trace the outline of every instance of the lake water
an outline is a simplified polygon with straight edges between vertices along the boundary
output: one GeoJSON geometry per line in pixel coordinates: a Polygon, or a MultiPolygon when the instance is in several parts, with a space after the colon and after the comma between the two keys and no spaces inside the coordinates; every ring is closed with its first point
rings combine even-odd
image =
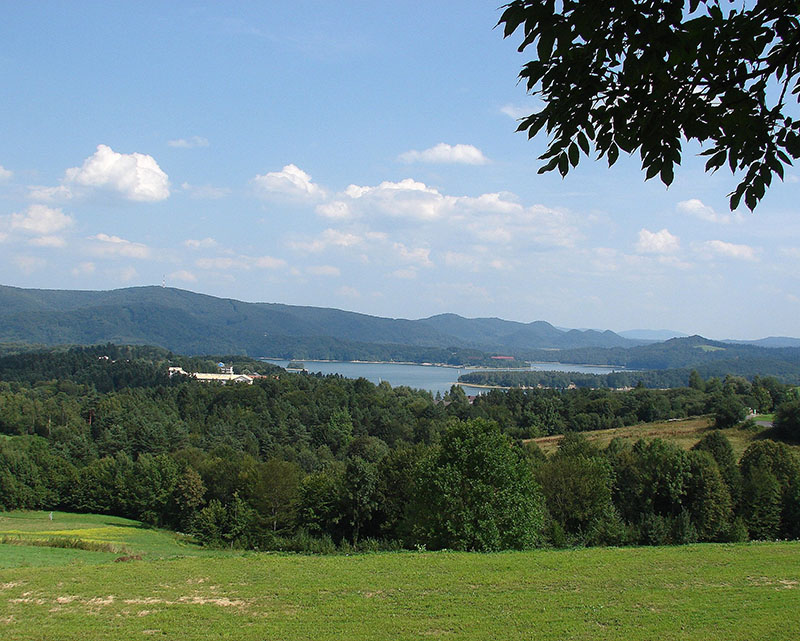
{"type": "MultiPolygon", "coordinates": [[[[348,378],[365,378],[376,384],[384,380],[394,387],[404,386],[431,391],[434,395],[437,391],[443,394],[455,383],[460,375],[481,370],[462,368],[456,368],[433,365],[422,365],[387,363],[345,362],[329,362],[303,361],[309,373],[338,374],[348,378]]],[[[599,374],[608,374],[621,368],[589,366],[561,363],[533,363],[529,369],[533,371],[557,371],[599,374]]],[[[486,389],[464,385],[465,393],[476,394],[486,389]]],[[[288,360],[264,359],[268,362],[284,367],[288,364],[288,360]]]]}

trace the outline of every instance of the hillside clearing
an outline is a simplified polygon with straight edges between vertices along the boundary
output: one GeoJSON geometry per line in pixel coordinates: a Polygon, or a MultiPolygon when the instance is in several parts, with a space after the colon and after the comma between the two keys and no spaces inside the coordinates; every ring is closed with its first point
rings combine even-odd
{"type": "MultiPolygon", "coordinates": [[[[584,436],[591,442],[602,448],[606,447],[615,437],[633,441],[640,439],[653,439],[658,438],[672,442],[686,450],[696,444],[708,431],[713,430],[713,419],[706,417],[684,419],[640,424],[612,429],[583,432],[584,436]]],[[[748,446],[754,441],[768,436],[771,428],[763,425],[754,430],[734,427],[722,431],[731,443],[737,460],[748,446]]],[[[555,451],[563,438],[563,434],[531,439],[524,441],[535,443],[548,455],[555,451]]]]}

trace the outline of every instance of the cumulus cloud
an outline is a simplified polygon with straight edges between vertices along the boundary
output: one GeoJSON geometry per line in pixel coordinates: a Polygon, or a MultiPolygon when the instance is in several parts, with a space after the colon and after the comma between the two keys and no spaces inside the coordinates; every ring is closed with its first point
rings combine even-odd
{"type": "Polygon", "coordinates": [[[337,290],[337,294],[347,297],[352,298],[358,298],[362,295],[356,288],[349,286],[342,286],[337,290]]]}
{"type": "Polygon", "coordinates": [[[411,280],[416,278],[418,274],[417,270],[414,268],[405,268],[401,269],[395,270],[391,272],[391,276],[398,279],[407,280],[411,280]]]}
{"type": "Polygon", "coordinates": [[[40,235],[50,235],[63,230],[75,223],[74,219],[59,208],[52,208],[39,204],[30,205],[24,213],[14,213],[7,217],[8,225],[11,230],[40,235]]]}
{"type": "Polygon", "coordinates": [[[31,273],[43,269],[47,264],[46,260],[39,257],[24,255],[14,257],[13,261],[19,269],[25,273],[31,273]]]}
{"type": "Polygon", "coordinates": [[[701,250],[705,253],[723,257],[741,260],[756,261],[756,254],[754,249],[747,245],[734,244],[725,242],[720,240],[712,240],[704,242],[701,250]]]}
{"type": "Polygon", "coordinates": [[[180,270],[171,273],[167,276],[170,280],[174,280],[186,282],[195,282],[199,279],[191,272],[187,270],[180,270]]]}
{"type": "Polygon", "coordinates": [[[50,235],[29,239],[28,244],[35,246],[57,248],[66,246],[66,241],[62,237],[50,235]]]}
{"type": "MultiPolygon", "coordinates": [[[[727,214],[719,214],[711,207],[704,204],[700,199],[691,199],[677,203],[677,209],[681,212],[709,222],[727,224],[734,220],[734,216],[727,214]]],[[[742,218],[738,215],[737,220],[742,218]]]]}
{"type": "Polygon", "coordinates": [[[412,150],[405,152],[398,157],[400,161],[408,163],[413,163],[417,162],[443,164],[465,164],[476,165],[485,164],[489,161],[484,155],[481,150],[472,145],[462,144],[450,145],[446,143],[440,143],[432,147],[422,151],[412,150]]]}
{"type": "Polygon", "coordinates": [[[639,233],[636,247],[636,251],[640,253],[661,254],[667,254],[679,251],[679,238],[670,233],[667,229],[663,229],[658,232],[652,232],[646,229],[642,229],[639,233]]]}
{"type": "Polygon", "coordinates": [[[299,251],[311,252],[315,253],[323,251],[331,247],[348,248],[359,245],[364,242],[364,237],[351,233],[330,228],[325,230],[322,234],[313,240],[299,241],[292,241],[288,243],[289,248],[299,251]]]}
{"type": "Polygon", "coordinates": [[[351,217],[351,211],[349,205],[345,202],[340,200],[321,204],[317,206],[315,210],[317,214],[326,218],[337,219],[345,219],[351,217]]]}
{"type": "Polygon", "coordinates": [[[102,233],[97,234],[88,238],[94,242],[91,248],[93,254],[99,256],[124,257],[141,259],[145,259],[151,257],[151,250],[146,245],[130,241],[114,235],[109,235],[102,233]]]}
{"type": "Polygon", "coordinates": [[[280,269],[287,266],[286,260],[269,256],[254,257],[243,255],[231,257],[227,256],[219,257],[202,258],[195,261],[195,265],[202,269],[225,271],[234,270],[248,270],[256,268],[265,269],[280,269]]]}
{"type": "Polygon", "coordinates": [[[228,195],[231,191],[227,188],[215,187],[211,185],[192,185],[187,182],[181,184],[182,190],[186,192],[191,198],[205,200],[213,200],[222,198],[228,195]]]}
{"type": "Polygon", "coordinates": [[[202,249],[209,248],[213,247],[217,245],[217,241],[212,238],[208,237],[203,239],[187,239],[184,243],[185,246],[191,249],[202,249]]]}
{"type": "Polygon", "coordinates": [[[309,266],[306,271],[311,275],[320,276],[340,276],[340,269],[337,267],[329,265],[319,265],[317,266],[309,266]]]}
{"type": "Polygon", "coordinates": [[[152,156],[139,153],[124,154],[116,152],[106,145],[100,144],[93,155],[86,159],[81,167],[70,168],[66,171],[64,183],[94,188],[102,188],[117,192],[125,198],[133,201],[148,202],[160,201],[169,197],[169,179],[152,156]]]}
{"type": "Polygon", "coordinates": [[[191,136],[193,137],[176,139],[168,141],[168,145],[171,147],[180,148],[191,148],[208,147],[209,143],[208,139],[198,136],[191,136]]]}
{"type": "Polygon", "coordinates": [[[283,167],[281,171],[267,173],[263,175],[257,175],[252,181],[258,194],[264,196],[278,195],[301,200],[311,200],[323,198],[325,194],[324,190],[312,181],[311,176],[292,163],[283,167]]]}
{"type": "Polygon", "coordinates": [[[432,266],[433,264],[429,257],[430,249],[424,248],[408,248],[402,243],[396,242],[392,244],[394,250],[401,260],[421,266],[432,266]]]}
{"type": "Polygon", "coordinates": [[[270,256],[262,256],[254,259],[254,266],[260,268],[273,269],[277,269],[285,267],[287,263],[284,259],[277,258],[270,256]]]}
{"type": "Polygon", "coordinates": [[[385,181],[375,186],[351,185],[334,200],[317,207],[317,213],[331,219],[350,220],[368,219],[373,226],[381,219],[431,224],[439,222],[447,222],[471,234],[481,241],[497,244],[527,244],[568,247],[573,246],[580,233],[565,213],[539,205],[524,208],[511,193],[487,193],[476,197],[447,195],[421,182],[409,178],[397,182],[385,181]]]}
{"type": "Polygon", "coordinates": [[[95,263],[88,261],[81,263],[75,267],[71,270],[72,274],[76,276],[82,275],[86,275],[94,273],[96,269],[95,263]]]}
{"type": "Polygon", "coordinates": [[[69,200],[74,197],[73,191],[67,185],[60,185],[58,186],[33,186],[29,187],[29,197],[33,200],[48,202],[53,202],[69,200]]]}
{"type": "Polygon", "coordinates": [[[8,170],[1,165],[0,166],[0,181],[3,181],[8,180],[13,176],[13,172],[9,170],[8,170]]]}

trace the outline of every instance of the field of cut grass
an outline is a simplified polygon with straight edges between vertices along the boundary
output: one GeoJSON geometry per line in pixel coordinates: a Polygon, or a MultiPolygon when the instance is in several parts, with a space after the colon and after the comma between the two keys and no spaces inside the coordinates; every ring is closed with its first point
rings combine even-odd
{"type": "Polygon", "coordinates": [[[183,640],[228,639],[233,641],[358,639],[389,640],[428,638],[464,639],[611,640],[796,640],[800,634],[800,543],[763,543],[654,548],[550,550],[488,554],[415,552],[323,557],[230,552],[217,555],[96,564],[76,561],[59,567],[20,567],[0,569],[0,636],[4,641],[141,639],[152,637],[183,640]]]}
{"type": "MultiPolygon", "coordinates": [[[[606,447],[611,440],[617,437],[633,441],[640,439],[649,439],[660,438],[674,443],[680,447],[687,450],[697,443],[708,431],[713,430],[713,419],[706,416],[686,419],[640,424],[619,428],[587,432],[583,433],[587,439],[602,448],[606,447]]],[[[769,436],[771,428],[763,425],[754,429],[731,428],[721,431],[729,440],[738,459],[749,445],[755,440],[769,436]]],[[[549,455],[557,449],[563,435],[556,435],[529,440],[538,444],[541,449],[549,455]]],[[[763,420],[760,416],[756,420],[763,420]]]]}

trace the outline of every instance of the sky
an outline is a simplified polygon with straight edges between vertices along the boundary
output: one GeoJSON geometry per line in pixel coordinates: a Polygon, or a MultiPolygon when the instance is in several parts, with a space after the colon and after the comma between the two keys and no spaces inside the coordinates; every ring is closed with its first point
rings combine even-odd
{"type": "Polygon", "coordinates": [[[160,284],[238,300],[332,307],[393,318],[420,318],[445,312],[522,321],[546,320],[559,327],[621,330],[662,328],[719,339],[800,336],[800,170],[790,168],[783,183],[775,183],[754,213],[728,210],[727,195],[737,182],[726,170],[706,175],[696,147],[684,146],[684,160],[671,187],[645,180],[637,157],[621,158],[613,168],[587,157],[564,180],[555,172],[537,175],[547,138],[515,132],[516,120],[537,106],[516,78],[527,57],[495,27],[501,13],[495,1],[201,2],[16,2],[4,0],[0,34],[0,284],[31,288],[100,290],[160,284]]]}

